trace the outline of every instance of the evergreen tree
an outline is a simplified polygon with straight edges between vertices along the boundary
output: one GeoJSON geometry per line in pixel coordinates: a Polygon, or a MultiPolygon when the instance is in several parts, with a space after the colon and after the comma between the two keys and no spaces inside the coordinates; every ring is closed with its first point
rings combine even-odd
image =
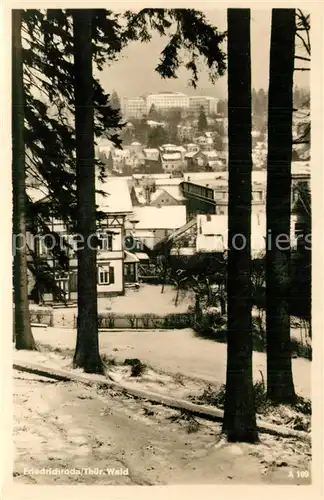
{"type": "MultiPolygon", "coordinates": [[[[73,126],[74,106],[75,67],[72,61],[74,46],[71,11],[58,9],[45,12],[34,10],[25,11],[23,30],[27,47],[24,51],[25,91],[26,97],[25,120],[25,131],[28,166],[32,173],[49,192],[46,202],[36,207],[29,198],[28,214],[38,231],[49,234],[49,219],[53,217],[63,220],[70,232],[76,231],[79,213],[77,200],[75,160],[76,138],[73,126]]],[[[202,13],[188,9],[145,9],[137,13],[127,11],[123,16],[101,9],[93,9],[91,32],[93,53],[92,58],[97,69],[101,70],[105,62],[114,60],[122,49],[132,40],[148,41],[151,37],[150,28],[154,28],[162,35],[169,35],[170,39],[164,51],[156,70],[165,78],[175,77],[180,64],[179,53],[185,47],[189,58],[185,66],[192,73],[191,84],[195,87],[197,80],[197,59],[201,56],[206,62],[212,82],[225,71],[225,55],[220,48],[226,34],[219,33],[215,27],[209,25],[202,13]],[[175,21],[178,26],[176,37],[169,29],[175,21]]],[[[119,114],[109,106],[109,97],[103,91],[98,81],[92,79],[93,93],[92,101],[95,120],[94,133],[96,137],[107,135],[117,145],[121,144],[117,133],[121,127],[119,114]]],[[[59,247],[57,256],[62,265],[68,265],[68,259],[59,247]]],[[[34,260],[33,267],[36,273],[39,267],[34,260]]],[[[102,164],[99,175],[104,175],[104,169],[102,164]]],[[[97,212],[98,217],[103,215],[97,212]]]]}
{"type": "Polygon", "coordinates": [[[203,106],[200,107],[200,108],[198,120],[198,131],[200,132],[204,132],[208,128],[208,124],[205,112],[203,106]]]}
{"type": "Polygon", "coordinates": [[[160,115],[155,105],[153,103],[149,111],[148,115],[148,119],[153,121],[157,121],[157,123],[160,119],[160,115]]]}
{"type": "Polygon", "coordinates": [[[27,253],[26,236],[25,181],[26,177],[25,162],[24,121],[24,99],[23,76],[22,43],[21,38],[22,10],[13,10],[12,13],[12,174],[13,196],[13,237],[14,246],[13,273],[14,295],[15,310],[14,311],[14,336],[17,349],[22,349],[35,350],[36,346],[31,329],[29,310],[27,287],[27,253]]]}
{"type": "Polygon", "coordinates": [[[111,108],[120,112],[121,108],[121,104],[120,99],[116,91],[114,90],[111,95],[110,100],[110,104],[111,108]]]}
{"type": "MultiPolygon", "coordinates": [[[[23,52],[24,70],[26,163],[27,175],[37,178],[43,191],[49,193],[44,202],[35,204],[27,195],[27,216],[38,235],[52,234],[58,243],[52,251],[57,270],[67,269],[68,263],[67,253],[70,249],[66,241],[51,232],[50,218],[62,219],[70,232],[76,232],[76,192],[75,159],[74,102],[74,92],[72,19],[70,11],[52,10],[47,11],[27,10],[23,12],[22,34],[25,48],[23,52]],[[60,47],[65,46],[64,53],[60,47]]],[[[95,134],[98,138],[105,133],[117,146],[121,143],[116,133],[121,128],[119,113],[109,107],[109,96],[105,93],[97,80],[93,80],[94,94],[93,98],[95,118],[95,134]]],[[[111,42],[107,50],[107,38],[100,29],[110,27],[112,20],[108,20],[104,11],[95,11],[93,28],[94,34],[94,52],[93,59],[98,69],[102,63],[103,56],[110,61],[114,56],[113,47],[118,48],[118,33],[109,34],[111,42]]],[[[61,290],[56,286],[52,269],[47,262],[30,249],[32,259],[27,263],[36,278],[38,287],[51,291],[56,299],[64,300],[61,290]]],[[[98,176],[104,176],[104,165],[96,161],[98,176]]]]}
{"type": "Polygon", "coordinates": [[[292,128],[294,54],[295,32],[295,9],[272,9],[270,53],[269,106],[268,115],[268,159],[266,208],[267,224],[266,277],[266,319],[267,341],[267,392],[269,399],[277,403],[292,403],[295,399],[295,393],[292,374],[290,332],[289,298],[290,294],[290,248],[291,196],[292,128]]]}
{"type": "Polygon", "coordinates": [[[77,251],[78,269],[78,276],[83,278],[78,280],[77,292],[78,310],[77,340],[73,363],[74,367],[80,367],[89,373],[103,373],[103,367],[99,352],[97,302],[97,280],[96,249],[93,244],[94,236],[96,232],[95,174],[94,145],[93,90],[92,63],[92,9],[83,9],[73,11],[75,98],[76,161],[77,215],[77,234],[81,237],[82,245],[77,251]]]}
{"type": "Polygon", "coordinates": [[[228,255],[227,291],[228,309],[226,392],[224,412],[223,430],[230,441],[240,441],[255,442],[258,438],[255,409],[252,366],[252,316],[251,255],[251,182],[252,178],[251,107],[251,66],[250,43],[250,9],[228,9],[228,98],[229,154],[228,255]],[[238,242],[238,235],[243,235],[243,241],[238,242]]]}
{"type": "Polygon", "coordinates": [[[227,117],[227,100],[225,99],[220,99],[220,101],[218,103],[218,114],[222,115],[226,117],[227,117]]]}
{"type": "Polygon", "coordinates": [[[303,318],[309,322],[309,334],[311,337],[311,313],[312,299],[311,295],[312,287],[312,256],[311,241],[312,229],[311,206],[311,195],[309,187],[299,183],[294,189],[295,201],[292,211],[297,217],[295,229],[298,231],[297,251],[292,255],[292,265],[291,273],[292,277],[291,290],[291,314],[303,318]]]}
{"type": "Polygon", "coordinates": [[[157,148],[161,146],[167,142],[168,138],[167,132],[165,131],[164,127],[160,126],[156,126],[158,127],[152,127],[148,135],[148,139],[147,146],[150,148],[157,148]]]}

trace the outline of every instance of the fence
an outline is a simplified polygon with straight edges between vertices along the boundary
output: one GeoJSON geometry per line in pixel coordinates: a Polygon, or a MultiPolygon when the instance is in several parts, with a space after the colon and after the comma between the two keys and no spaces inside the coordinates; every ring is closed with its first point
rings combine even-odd
{"type": "MultiPolygon", "coordinates": [[[[46,325],[52,327],[54,326],[54,322],[53,311],[51,310],[37,309],[34,309],[30,310],[30,320],[32,324],[39,324],[46,325]]],[[[15,328],[15,318],[14,309],[13,312],[13,328],[15,328]]]]}
{"type": "MultiPolygon", "coordinates": [[[[177,314],[169,314],[164,316],[160,316],[152,314],[141,314],[143,315],[129,314],[119,315],[112,313],[103,313],[98,315],[98,325],[99,329],[172,329],[191,328],[194,323],[193,315],[189,313],[177,314]]],[[[77,318],[75,315],[74,320],[74,328],[77,328],[77,318]]]]}

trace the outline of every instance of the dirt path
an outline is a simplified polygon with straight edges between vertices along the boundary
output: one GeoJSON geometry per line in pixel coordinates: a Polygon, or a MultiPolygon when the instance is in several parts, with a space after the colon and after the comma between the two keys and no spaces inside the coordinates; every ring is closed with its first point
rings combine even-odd
{"type": "Polygon", "coordinates": [[[21,483],[54,484],[94,484],[133,485],[233,483],[240,484],[274,483],[279,484],[308,484],[309,480],[297,479],[297,471],[309,469],[310,450],[301,443],[262,435],[262,443],[258,445],[231,445],[219,443],[220,425],[213,423],[207,423],[199,419],[189,422],[179,417],[179,412],[158,405],[154,405],[110,391],[106,392],[72,383],[60,383],[14,370],[14,438],[16,451],[14,469],[14,481],[21,483]],[[66,471],[60,474],[54,473],[56,469],[66,471]],[[37,474],[42,468],[47,470],[37,474]],[[72,474],[73,470],[81,474],[72,474]]]}

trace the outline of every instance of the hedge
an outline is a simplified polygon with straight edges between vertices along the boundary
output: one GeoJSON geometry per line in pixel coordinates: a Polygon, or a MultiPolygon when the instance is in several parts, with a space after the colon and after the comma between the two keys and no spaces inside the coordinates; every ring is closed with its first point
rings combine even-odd
{"type": "Polygon", "coordinates": [[[116,328],[139,329],[173,329],[192,328],[194,323],[193,315],[189,313],[160,315],[150,314],[123,314],[125,315],[110,313],[99,313],[98,318],[99,328],[104,328],[111,329],[116,328]]]}

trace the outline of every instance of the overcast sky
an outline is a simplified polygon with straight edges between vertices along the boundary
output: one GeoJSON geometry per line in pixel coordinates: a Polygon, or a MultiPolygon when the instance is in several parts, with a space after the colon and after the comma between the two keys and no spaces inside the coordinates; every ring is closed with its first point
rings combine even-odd
{"type": "MultiPolygon", "coordinates": [[[[173,91],[184,92],[188,94],[197,94],[217,96],[222,98],[226,97],[226,91],[227,79],[226,75],[218,80],[214,85],[209,81],[207,72],[201,72],[196,92],[188,86],[189,74],[186,69],[179,70],[178,79],[174,80],[163,80],[154,69],[159,61],[161,51],[165,45],[165,40],[158,35],[154,35],[151,42],[146,44],[134,42],[122,52],[122,58],[103,70],[100,76],[101,82],[108,93],[115,89],[121,97],[131,97],[151,92],[166,91],[173,91]]],[[[251,17],[251,46],[252,68],[252,85],[255,89],[262,88],[267,89],[268,85],[271,9],[268,10],[252,10],[251,17]]],[[[226,16],[226,10],[204,10],[208,20],[222,31],[227,29],[226,16]]],[[[295,77],[295,83],[299,86],[308,86],[309,78],[309,72],[296,72],[295,77]]]]}

